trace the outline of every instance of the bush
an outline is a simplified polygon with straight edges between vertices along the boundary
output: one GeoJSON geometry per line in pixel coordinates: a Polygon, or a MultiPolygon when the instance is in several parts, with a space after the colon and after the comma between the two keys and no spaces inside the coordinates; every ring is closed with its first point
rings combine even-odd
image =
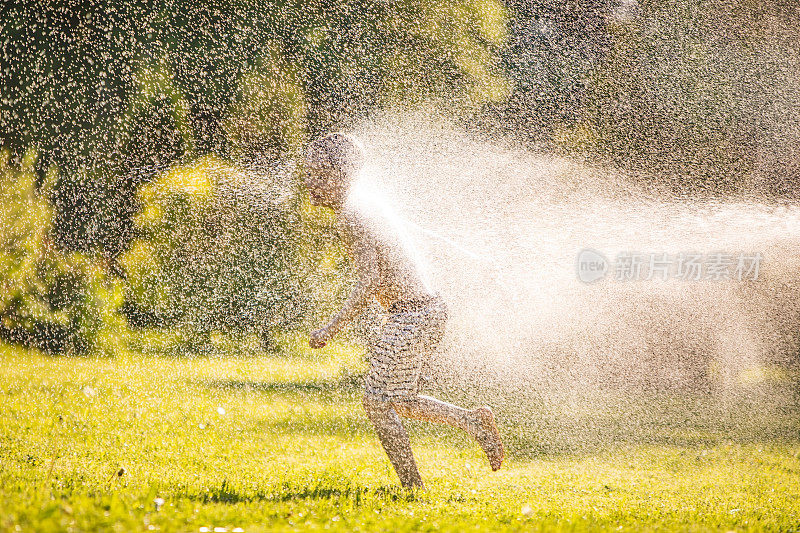
{"type": "Polygon", "coordinates": [[[143,208],[135,220],[139,235],[121,261],[129,283],[129,299],[140,315],[154,318],[149,325],[175,327],[185,332],[188,340],[204,344],[212,331],[261,334],[265,338],[272,327],[290,325],[302,315],[303,300],[300,288],[300,239],[302,223],[295,204],[297,197],[289,187],[241,172],[214,156],[204,156],[192,163],[175,167],[141,189],[138,196],[143,208]]]}
{"type": "Polygon", "coordinates": [[[39,188],[34,170],[36,156],[35,151],[29,151],[19,166],[9,164],[7,151],[0,154],[0,286],[0,339],[49,352],[80,355],[95,352],[113,353],[124,329],[124,321],[115,313],[123,298],[122,284],[108,277],[101,266],[77,253],[65,254],[56,249],[51,238],[53,211],[47,197],[56,178],[55,171],[50,170],[39,188]]]}

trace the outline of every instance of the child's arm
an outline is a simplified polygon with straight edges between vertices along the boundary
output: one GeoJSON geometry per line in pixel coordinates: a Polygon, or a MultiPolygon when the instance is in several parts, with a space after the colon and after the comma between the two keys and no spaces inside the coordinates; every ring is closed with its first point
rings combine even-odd
{"type": "Polygon", "coordinates": [[[365,308],[378,289],[380,280],[377,251],[376,247],[362,231],[352,233],[352,253],[358,276],[357,283],[340,311],[329,321],[328,325],[311,333],[310,344],[312,348],[320,348],[365,308]]]}

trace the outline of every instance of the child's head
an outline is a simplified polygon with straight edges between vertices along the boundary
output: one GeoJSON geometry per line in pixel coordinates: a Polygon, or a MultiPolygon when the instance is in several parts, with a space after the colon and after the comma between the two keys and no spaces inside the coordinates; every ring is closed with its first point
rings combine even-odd
{"type": "Polygon", "coordinates": [[[355,137],[339,132],[335,132],[316,139],[308,147],[305,163],[307,171],[304,177],[305,184],[308,189],[312,204],[332,207],[342,203],[346,195],[352,180],[363,166],[364,158],[364,153],[362,145],[355,137]]]}

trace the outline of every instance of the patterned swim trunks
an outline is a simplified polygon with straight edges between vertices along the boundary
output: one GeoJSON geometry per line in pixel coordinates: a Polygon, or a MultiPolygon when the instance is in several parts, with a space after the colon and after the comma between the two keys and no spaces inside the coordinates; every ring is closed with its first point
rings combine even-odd
{"type": "Polygon", "coordinates": [[[370,368],[365,380],[365,392],[381,397],[385,401],[412,399],[418,394],[418,384],[425,360],[436,349],[444,334],[447,317],[447,308],[442,298],[437,295],[422,301],[395,302],[389,309],[390,316],[382,327],[378,340],[370,346],[370,368]]]}

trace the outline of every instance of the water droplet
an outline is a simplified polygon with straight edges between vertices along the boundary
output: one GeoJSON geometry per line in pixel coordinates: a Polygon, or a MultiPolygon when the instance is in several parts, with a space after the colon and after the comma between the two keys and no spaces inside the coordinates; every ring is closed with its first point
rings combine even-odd
{"type": "Polygon", "coordinates": [[[533,510],[530,505],[527,505],[527,504],[522,507],[520,512],[523,516],[528,517],[532,516],[533,512],[533,510]]]}

